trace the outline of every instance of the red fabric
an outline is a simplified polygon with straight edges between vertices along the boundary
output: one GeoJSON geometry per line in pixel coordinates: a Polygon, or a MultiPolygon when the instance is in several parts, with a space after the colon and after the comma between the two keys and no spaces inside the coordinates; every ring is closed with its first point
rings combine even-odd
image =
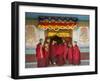
{"type": "Polygon", "coordinates": [[[59,44],[58,46],[57,44],[56,56],[56,64],[60,66],[60,65],[64,65],[65,64],[64,55],[64,48],[63,44],[59,44]]]}
{"type": "Polygon", "coordinates": [[[43,50],[43,46],[41,49],[41,44],[39,43],[38,45],[37,43],[36,52],[37,63],[37,67],[44,67],[45,66],[45,62],[43,50]]]}
{"type": "Polygon", "coordinates": [[[42,57],[41,59],[38,59],[37,62],[37,67],[45,67],[46,65],[45,66],[45,61],[42,57]]]}
{"type": "Polygon", "coordinates": [[[51,50],[50,51],[51,55],[55,56],[56,54],[56,48],[57,48],[56,44],[52,45],[50,47],[51,50]]]}
{"type": "Polygon", "coordinates": [[[73,63],[76,64],[80,64],[80,51],[78,46],[76,44],[73,48],[73,63]]]}
{"type": "Polygon", "coordinates": [[[44,52],[44,58],[45,66],[48,66],[49,64],[49,48],[48,51],[44,48],[43,54],[44,52]]]}
{"type": "Polygon", "coordinates": [[[40,42],[38,45],[37,43],[36,51],[36,55],[37,59],[41,59],[42,58],[41,55],[44,56],[43,53],[43,47],[41,50],[40,44],[41,46],[40,42]],[[41,53],[42,51],[42,55],[41,53]]]}
{"type": "Polygon", "coordinates": [[[57,45],[56,44],[52,45],[52,43],[49,48],[49,59],[52,65],[55,61],[56,59],[56,53],[57,49],[56,51],[57,45]]]}
{"type": "Polygon", "coordinates": [[[68,52],[68,48],[66,44],[63,45],[64,55],[64,59],[66,63],[66,61],[68,52]]]}
{"type": "Polygon", "coordinates": [[[69,47],[71,48],[68,48],[68,60],[69,64],[72,64],[73,60],[73,47],[69,47]]]}
{"type": "Polygon", "coordinates": [[[48,51],[44,49],[43,51],[44,55],[44,58],[48,58],[49,56],[49,49],[48,51]]]}
{"type": "Polygon", "coordinates": [[[58,25],[56,26],[68,26],[69,25],[70,26],[78,24],[75,22],[50,22],[52,23],[46,22],[39,22],[39,25],[48,26],[49,25],[54,26],[58,25]]]}
{"type": "Polygon", "coordinates": [[[57,57],[56,55],[56,64],[59,66],[66,64],[65,63],[64,59],[62,55],[58,55],[57,57]]]}
{"type": "Polygon", "coordinates": [[[56,53],[57,57],[58,55],[62,55],[63,57],[64,53],[63,47],[64,49],[63,44],[59,44],[58,46],[57,44],[56,53]]]}

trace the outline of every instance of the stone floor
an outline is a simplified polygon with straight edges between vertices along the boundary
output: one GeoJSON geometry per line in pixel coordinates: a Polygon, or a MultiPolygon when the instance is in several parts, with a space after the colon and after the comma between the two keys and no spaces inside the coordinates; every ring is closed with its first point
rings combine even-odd
{"type": "MultiPolygon", "coordinates": [[[[36,68],[37,67],[37,63],[35,62],[27,62],[29,63],[25,63],[25,68],[36,68]]],[[[81,60],[80,66],[83,65],[89,65],[89,60],[81,60]]],[[[71,65],[66,62],[66,64],[62,66],[73,66],[75,65],[71,65]]],[[[51,65],[48,67],[57,67],[57,65],[51,65]]]]}

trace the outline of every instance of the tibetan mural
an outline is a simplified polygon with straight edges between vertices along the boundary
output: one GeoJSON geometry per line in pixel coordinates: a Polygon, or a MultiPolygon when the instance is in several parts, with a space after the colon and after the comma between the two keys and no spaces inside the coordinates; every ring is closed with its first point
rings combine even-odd
{"type": "Polygon", "coordinates": [[[46,13],[40,13],[26,12],[25,15],[25,67],[28,68],[45,67],[63,66],[78,65],[89,65],[89,16],[87,15],[69,14],[64,14],[46,13]],[[74,55],[72,53],[73,51],[74,55]]]}

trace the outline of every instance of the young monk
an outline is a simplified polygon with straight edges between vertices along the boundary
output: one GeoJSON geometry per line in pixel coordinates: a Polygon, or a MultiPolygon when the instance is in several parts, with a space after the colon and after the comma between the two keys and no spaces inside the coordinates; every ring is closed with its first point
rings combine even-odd
{"type": "Polygon", "coordinates": [[[64,58],[64,54],[63,43],[57,45],[56,56],[56,64],[59,66],[61,66],[65,64],[64,58]]]}
{"type": "Polygon", "coordinates": [[[56,47],[57,47],[56,42],[54,39],[51,43],[50,48],[50,58],[51,64],[55,64],[56,58],[56,50],[57,52],[56,47]]]}
{"type": "Polygon", "coordinates": [[[67,44],[65,40],[63,40],[63,49],[61,50],[64,50],[64,57],[63,55],[64,59],[65,63],[66,63],[68,52],[68,48],[67,44]]]}
{"type": "Polygon", "coordinates": [[[36,55],[37,63],[37,67],[44,67],[45,65],[45,63],[43,51],[43,39],[40,39],[39,42],[36,47],[36,55]]]}
{"type": "Polygon", "coordinates": [[[73,64],[78,65],[80,64],[80,50],[77,44],[77,41],[74,41],[73,48],[73,64]]]}
{"type": "Polygon", "coordinates": [[[46,43],[44,43],[44,49],[43,54],[44,52],[44,58],[45,66],[46,68],[49,64],[49,45],[46,41],[46,43]]]}
{"type": "Polygon", "coordinates": [[[68,43],[68,62],[69,64],[73,64],[73,47],[71,43],[68,43]]]}
{"type": "Polygon", "coordinates": [[[50,54],[52,53],[50,53],[51,49],[50,50],[51,45],[51,41],[50,38],[47,38],[46,42],[48,45],[48,54],[49,66],[51,62],[50,54]]]}

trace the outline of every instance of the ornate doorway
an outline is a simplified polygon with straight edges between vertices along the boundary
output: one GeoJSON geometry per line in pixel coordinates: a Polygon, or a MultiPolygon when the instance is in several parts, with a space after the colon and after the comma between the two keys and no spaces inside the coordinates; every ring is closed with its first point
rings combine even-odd
{"type": "Polygon", "coordinates": [[[70,43],[68,42],[72,43],[72,29],[68,29],[64,30],[66,29],[57,31],[51,30],[46,30],[45,33],[45,38],[49,38],[47,37],[52,38],[53,36],[57,36],[60,37],[65,40],[66,40],[67,43],[70,43]]]}

